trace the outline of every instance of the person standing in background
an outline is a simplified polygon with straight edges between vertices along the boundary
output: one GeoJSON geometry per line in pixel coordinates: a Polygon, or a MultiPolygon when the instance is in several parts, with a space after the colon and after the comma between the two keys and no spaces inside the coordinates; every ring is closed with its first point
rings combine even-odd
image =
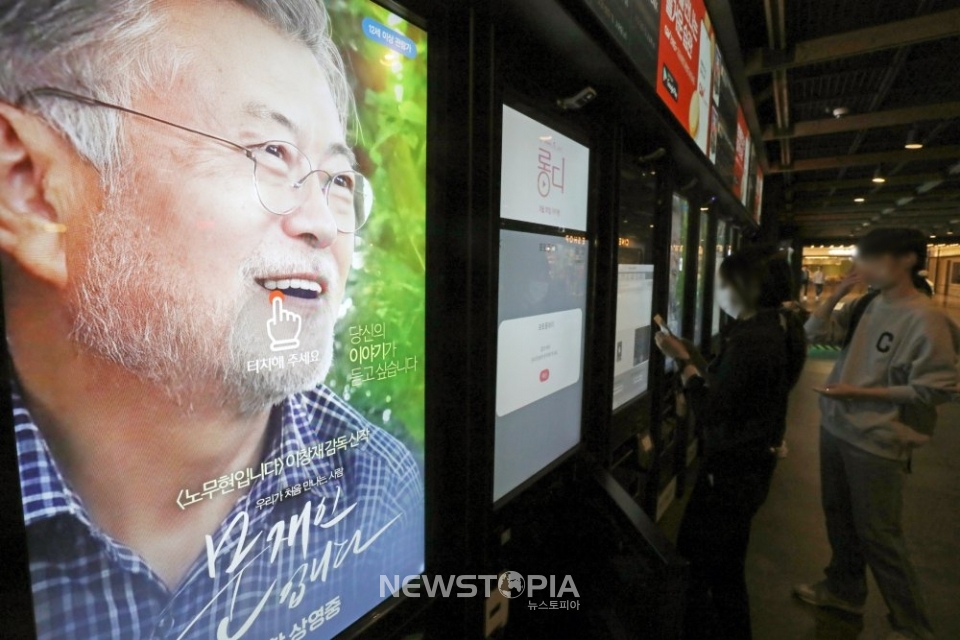
{"type": "Polygon", "coordinates": [[[929,441],[937,419],[936,405],[950,400],[958,385],[957,359],[960,352],[960,329],[931,300],[921,272],[926,260],[926,238],[919,231],[907,229],[876,229],[860,240],[854,268],[805,324],[808,338],[813,342],[842,344],[843,350],[821,393],[822,421],[820,447],[822,500],[832,557],[823,582],[794,586],[794,595],[811,604],[862,615],[867,592],[866,565],[870,567],[888,607],[893,630],[889,638],[930,639],[934,635],[915,572],[908,555],[901,522],[904,482],[913,449],[929,441]],[[874,290],[832,314],[839,301],[863,281],[874,290]]]}
{"type": "Polygon", "coordinates": [[[821,267],[817,267],[817,270],[810,277],[815,286],[815,300],[819,302],[824,289],[825,275],[821,267]]]}
{"type": "Polygon", "coordinates": [[[810,273],[809,269],[804,265],[801,270],[800,278],[800,282],[802,286],[802,300],[805,302],[808,298],[808,291],[810,280],[810,273]]]}

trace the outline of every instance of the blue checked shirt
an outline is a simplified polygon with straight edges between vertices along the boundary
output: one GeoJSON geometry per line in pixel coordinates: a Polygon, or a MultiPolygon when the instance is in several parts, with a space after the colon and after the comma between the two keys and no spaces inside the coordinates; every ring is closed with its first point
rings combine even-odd
{"type": "MultiPolygon", "coordinates": [[[[381,602],[381,576],[410,575],[422,572],[424,536],[423,489],[418,465],[403,444],[370,423],[323,385],[312,392],[294,394],[272,411],[267,450],[261,466],[248,476],[238,472],[235,483],[250,481],[249,492],[240,498],[176,588],[170,590],[135,551],[107,535],[93,522],[82,501],[62,476],[45,441],[16,390],[13,398],[15,426],[37,628],[39,639],[125,640],[150,639],[291,640],[332,637],[381,602]],[[260,479],[248,479],[266,471],[260,479]]],[[[230,480],[222,480],[170,497],[189,510],[192,500],[210,499],[201,493],[216,484],[216,492],[230,490],[230,480]]]]}

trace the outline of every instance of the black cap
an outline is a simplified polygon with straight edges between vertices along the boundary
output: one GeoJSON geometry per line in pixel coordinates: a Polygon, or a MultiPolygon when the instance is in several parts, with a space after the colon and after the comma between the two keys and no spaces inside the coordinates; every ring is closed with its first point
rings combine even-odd
{"type": "Polygon", "coordinates": [[[927,259],[927,238],[920,230],[908,228],[880,228],[870,231],[857,242],[857,255],[863,257],[876,257],[884,255],[902,256],[912,253],[917,256],[917,269],[923,269],[927,259]]]}

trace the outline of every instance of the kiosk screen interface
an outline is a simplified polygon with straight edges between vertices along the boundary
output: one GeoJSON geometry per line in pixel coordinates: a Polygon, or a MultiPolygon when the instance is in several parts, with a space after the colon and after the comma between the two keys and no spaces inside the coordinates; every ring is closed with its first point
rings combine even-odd
{"type": "Polygon", "coordinates": [[[613,410],[646,392],[648,387],[654,277],[654,265],[619,264],[618,277],[616,327],[614,366],[613,410]]]}
{"type": "Polygon", "coordinates": [[[494,477],[494,499],[498,500],[579,443],[581,418],[584,327],[587,298],[587,268],[588,246],[582,237],[540,234],[503,229],[501,233],[496,402],[496,423],[494,477]]]}
{"type": "Polygon", "coordinates": [[[0,42],[5,63],[0,74],[0,252],[16,443],[38,637],[45,640],[164,637],[172,640],[332,638],[385,601],[404,579],[424,569],[424,346],[426,186],[427,33],[369,0],[313,0],[134,3],[74,1],[0,4],[0,42]]]}
{"type": "Polygon", "coordinates": [[[503,119],[501,177],[498,326],[494,476],[493,499],[498,502],[580,443],[584,330],[587,302],[588,238],[581,232],[587,228],[587,196],[589,184],[589,148],[504,104],[503,119]]]}

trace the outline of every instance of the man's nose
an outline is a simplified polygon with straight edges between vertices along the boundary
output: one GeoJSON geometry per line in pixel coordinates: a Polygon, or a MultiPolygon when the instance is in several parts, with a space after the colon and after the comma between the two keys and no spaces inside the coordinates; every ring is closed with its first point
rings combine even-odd
{"type": "Polygon", "coordinates": [[[327,201],[323,180],[327,177],[323,172],[314,171],[307,175],[301,182],[301,189],[305,190],[304,199],[301,205],[283,217],[282,223],[284,231],[291,237],[300,238],[315,247],[325,247],[334,243],[338,236],[338,229],[335,217],[327,201]]]}

